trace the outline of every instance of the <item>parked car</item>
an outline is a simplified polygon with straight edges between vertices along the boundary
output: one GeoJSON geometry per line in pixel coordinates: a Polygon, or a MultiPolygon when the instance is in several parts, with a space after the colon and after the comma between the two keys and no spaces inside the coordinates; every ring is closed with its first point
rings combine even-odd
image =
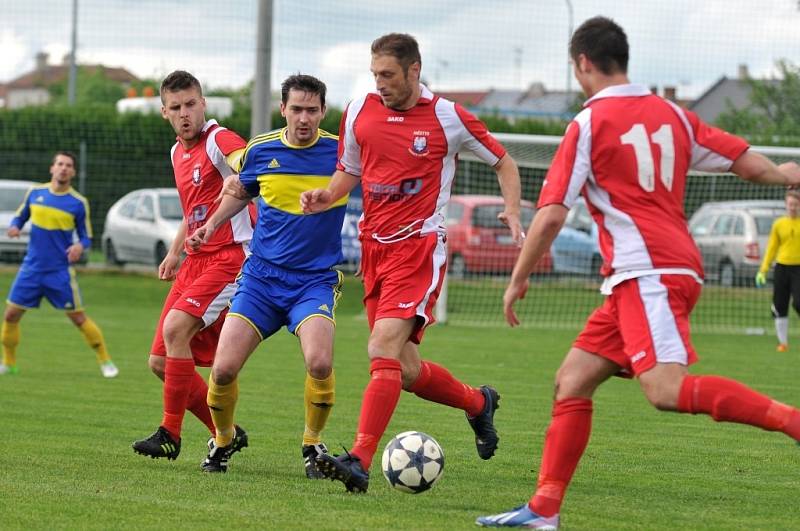
{"type": "MultiPolygon", "coordinates": [[[[512,240],[509,229],[496,216],[505,209],[502,196],[480,195],[454,195],[451,199],[447,209],[448,249],[449,274],[456,278],[461,278],[470,273],[507,273],[511,272],[521,249],[512,240]]],[[[535,213],[533,202],[522,200],[521,205],[521,222],[523,227],[528,227],[535,213]]],[[[552,268],[552,261],[548,251],[537,264],[534,273],[549,273],[552,268]]]]}
{"type": "Polygon", "coordinates": [[[551,246],[552,263],[553,273],[569,273],[597,277],[602,263],[602,258],[599,247],[598,227],[591,216],[583,198],[579,198],[568,213],[564,225],[551,246]]]}
{"type": "Polygon", "coordinates": [[[102,240],[103,249],[107,263],[119,265],[130,262],[159,265],[166,255],[168,249],[176,235],[183,216],[177,190],[173,188],[145,188],[130,192],[114,203],[107,213],[102,240]]]}
{"type": "Polygon", "coordinates": [[[724,286],[741,285],[749,285],[757,272],[763,257],[771,227],[775,219],[785,213],[785,203],[781,200],[741,200],[737,201],[708,202],[703,204],[692,216],[689,222],[689,229],[702,255],[706,278],[711,281],[717,281],[724,286]]]}
{"type": "Polygon", "coordinates": [[[12,261],[19,262],[25,255],[29,240],[30,224],[26,223],[21,232],[19,238],[8,238],[6,231],[20,206],[25,198],[26,194],[36,183],[28,181],[0,179],[0,258],[4,261],[12,261]]]}

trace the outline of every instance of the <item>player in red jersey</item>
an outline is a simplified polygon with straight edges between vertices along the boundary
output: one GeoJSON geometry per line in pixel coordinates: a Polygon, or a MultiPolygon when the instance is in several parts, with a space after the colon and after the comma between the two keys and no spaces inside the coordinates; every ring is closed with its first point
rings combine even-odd
{"type": "MultiPolygon", "coordinates": [[[[170,123],[177,135],[177,140],[171,151],[171,159],[184,217],[177,235],[159,268],[159,279],[175,281],[166,299],[152,345],[149,363],[151,370],[164,381],[163,394],[164,406],[162,424],[150,437],[132,443],[134,451],[155,458],[175,459],[180,453],[182,420],[187,409],[197,416],[208,428],[212,436],[216,433],[206,401],[208,388],[204,378],[195,370],[195,366],[211,366],[228,302],[236,289],[236,277],[244,260],[246,249],[253,232],[249,211],[245,209],[219,228],[209,241],[196,250],[185,247],[185,236],[205,224],[205,220],[216,210],[225,177],[232,175],[246,144],[237,134],[218,125],[216,121],[205,119],[205,101],[199,81],[188,72],[176,71],[166,77],[161,85],[162,117],[170,123]],[[179,265],[181,253],[185,249],[188,258],[179,265]]],[[[245,431],[237,427],[234,446],[237,451],[248,444],[245,431]]]]}
{"type": "Polygon", "coordinates": [[[575,76],[589,99],[568,128],[541,189],[538,210],[504,296],[504,314],[511,327],[520,324],[512,305],[525,295],[531,270],[559,232],[571,204],[582,193],[599,228],[603,267],[605,303],[593,312],[557,372],[551,423],[546,433],[537,489],[529,502],[507,512],[478,518],[478,525],[557,529],[560,507],[568,485],[589,440],[594,390],[613,375],[636,376],[647,399],[657,410],[710,415],[714,420],[747,424],[800,439],[800,411],[761,394],[736,381],[716,376],[689,375],[686,367],[697,360],[689,335],[689,315],[700,294],[703,275],[701,257],[688,231],[683,204],[688,169],[718,172],[732,171],[745,180],[763,184],[788,185],[800,184],[800,168],[794,162],[778,166],[751,150],[744,140],[702,123],[696,115],[650,93],[646,87],[630,84],[627,76],[628,44],[624,31],[610,19],[598,16],[585,22],[572,36],[570,47],[575,76]]]}
{"type": "Polygon", "coordinates": [[[362,251],[362,268],[365,291],[364,301],[371,331],[368,347],[371,378],[365,390],[354,447],[343,456],[319,455],[320,468],[327,476],[343,482],[349,491],[364,492],[367,488],[371,461],[398,401],[402,388],[422,398],[464,410],[475,433],[478,453],[482,459],[492,458],[499,440],[492,421],[500,396],[491,386],[471,387],[457,380],[444,367],[420,359],[418,347],[426,327],[434,322],[433,310],[444,277],[446,265],[445,230],[442,210],[448,202],[459,149],[467,149],[496,169],[506,208],[498,217],[510,227],[513,238],[519,242],[522,234],[519,219],[520,181],[516,164],[481,122],[457,104],[438,97],[420,83],[421,59],[416,39],[406,34],[388,34],[373,41],[371,68],[378,90],[350,103],[341,121],[338,167],[328,187],[302,193],[301,204],[306,213],[322,211],[361,182],[363,194],[363,217],[359,228],[362,251]]]}

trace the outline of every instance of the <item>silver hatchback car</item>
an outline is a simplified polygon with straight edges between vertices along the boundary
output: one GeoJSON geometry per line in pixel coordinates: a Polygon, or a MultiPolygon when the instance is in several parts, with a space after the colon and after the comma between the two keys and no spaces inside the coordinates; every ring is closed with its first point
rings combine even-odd
{"type": "Polygon", "coordinates": [[[118,265],[131,262],[159,266],[176,235],[183,216],[177,190],[173,188],[145,188],[130,192],[114,203],[107,213],[102,240],[102,244],[107,263],[118,265]]]}
{"type": "Polygon", "coordinates": [[[26,223],[18,238],[9,238],[6,233],[11,221],[25,198],[27,193],[36,183],[28,181],[0,179],[0,259],[18,262],[24,257],[29,240],[30,224],[26,223]]]}
{"type": "Polygon", "coordinates": [[[706,277],[709,281],[717,281],[724,286],[742,286],[751,285],[763,258],[773,221],[785,213],[785,204],[783,200],[736,200],[704,203],[692,216],[689,222],[689,229],[702,255],[706,277]]]}

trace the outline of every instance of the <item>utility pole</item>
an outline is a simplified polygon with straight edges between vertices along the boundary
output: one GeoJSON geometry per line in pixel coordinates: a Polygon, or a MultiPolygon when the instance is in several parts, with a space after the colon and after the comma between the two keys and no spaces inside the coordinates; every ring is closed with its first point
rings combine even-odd
{"type": "Polygon", "coordinates": [[[76,58],[77,46],[77,27],[78,5],[78,0],[73,0],[72,12],[71,46],[68,85],[68,103],[70,106],[75,104],[76,96],[77,68],[76,58]]]}
{"type": "Polygon", "coordinates": [[[272,28],[273,0],[259,0],[258,7],[258,13],[256,43],[256,61],[255,76],[252,97],[251,126],[251,138],[271,129],[271,107],[270,103],[271,87],[270,89],[272,28]]]}
{"type": "Polygon", "coordinates": [[[568,10],[568,34],[567,59],[566,82],[566,88],[567,96],[569,97],[571,90],[572,71],[571,66],[571,57],[569,51],[569,43],[571,39],[573,31],[573,8],[571,0],[565,0],[568,10]]]}

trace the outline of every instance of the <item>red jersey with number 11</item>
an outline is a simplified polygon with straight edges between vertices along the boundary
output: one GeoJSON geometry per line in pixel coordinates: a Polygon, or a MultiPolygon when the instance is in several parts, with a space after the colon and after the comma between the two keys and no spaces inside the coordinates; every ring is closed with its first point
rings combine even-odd
{"type": "Polygon", "coordinates": [[[583,109],[569,125],[546,178],[537,205],[561,204],[570,209],[578,195],[583,194],[599,230],[600,249],[604,260],[602,275],[629,278],[650,274],[681,273],[703,277],[702,259],[688,228],[684,210],[684,197],[687,173],[691,169],[712,172],[725,172],[750,147],[743,139],[706,125],[693,113],[650,93],[645,86],[627,84],[607,87],[586,102],[583,109]]]}

